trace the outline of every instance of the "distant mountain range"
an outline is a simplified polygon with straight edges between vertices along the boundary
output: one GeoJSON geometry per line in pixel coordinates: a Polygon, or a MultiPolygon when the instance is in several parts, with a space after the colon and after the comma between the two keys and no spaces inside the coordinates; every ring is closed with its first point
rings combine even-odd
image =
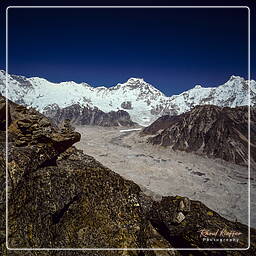
{"type": "MultiPolygon", "coordinates": [[[[146,82],[141,78],[130,78],[127,82],[118,84],[109,88],[103,86],[99,87],[94,87],[86,83],[76,83],[72,81],[57,83],[53,83],[45,79],[37,77],[27,78],[23,76],[12,75],[8,74],[8,98],[17,103],[28,107],[32,107],[49,117],[59,121],[68,118],[73,122],[79,124],[94,124],[106,126],[117,125],[132,125],[136,123],[143,126],[147,126],[161,116],[166,115],[176,115],[181,114],[190,110],[197,105],[205,105],[210,104],[218,106],[232,107],[248,105],[249,100],[248,93],[248,80],[238,76],[231,76],[229,80],[225,83],[216,87],[207,88],[197,85],[193,88],[180,94],[168,97],[152,85],[146,82]],[[89,118],[84,118],[84,113],[88,114],[89,118]]],[[[6,88],[5,84],[6,78],[6,71],[0,70],[0,94],[5,96],[6,88]]],[[[250,88],[251,105],[256,105],[256,82],[251,79],[250,88]]]]}

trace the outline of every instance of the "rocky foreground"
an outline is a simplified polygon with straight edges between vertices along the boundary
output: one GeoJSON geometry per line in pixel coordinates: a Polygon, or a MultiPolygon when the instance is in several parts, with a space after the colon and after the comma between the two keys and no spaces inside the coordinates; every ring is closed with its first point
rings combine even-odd
{"type": "MultiPolygon", "coordinates": [[[[238,248],[244,248],[248,247],[247,235],[248,227],[238,222],[232,222],[225,219],[198,201],[193,201],[181,196],[171,197],[163,197],[161,201],[156,201],[142,193],[138,185],[123,178],[73,146],[80,138],[80,134],[73,131],[66,122],[59,128],[55,126],[45,117],[32,109],[27,109],[9,101],[8,108],[9,112],[8,121],[9,140],[8,149],[8,247],[13,248],[55,248],[91,248],[95,247],[108,248],[201,248],[205,247],[238,248]],[[208,234],[202,230],[218,231],[218,229],[224,231],[218,235],[223,239],[232,234],[226,232],[237,232],[231,236],[237,241],[204,241],[208,234]]],[[[1,192],[0,197],[0,239],[2,251],[2,255],[149,255],[254,255],[256,251],[255,242],[256,234],[255,230],[251,228],[251,246],[249,250],[239,251],[160,251],[77,251],[10,251],[5,248],[5,135],[6,120],[5,115],[6,106],[5,99],[0,97],[0,136],[1,146],[0,162],[1,166],[0,179],[1,192]]]]}
{"type": "MultiPolygon", "coordinates": [[[[234,108],[224,107],[220,107],[212,105],[206,105],[204,106],[197,106],[190,111],[177,116],[165,116],[161,117],[142,131],[142,135],[154,135],[148,139],[149,143],[170,147],[175,150],[179,150],[189,152],[193,152],[209,156],[223,159],[227,161],[242,165],[248,165],[248,106],[243,106],[234,108]]],[[[253,167],[256,167],[256,108],[251,106],[251,116],[250,120],[251,124],[251,163],[253,167]]]]}

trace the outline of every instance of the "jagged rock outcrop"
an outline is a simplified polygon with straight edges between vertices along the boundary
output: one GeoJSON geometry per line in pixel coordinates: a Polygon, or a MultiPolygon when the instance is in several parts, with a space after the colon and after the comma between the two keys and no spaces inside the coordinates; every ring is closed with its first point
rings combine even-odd
{"type": "MultiPolygon", "coordinates": [[[[174,197],[165,197],[160,201],[156,201],[142,193],[140,187],[133,182],[123,178],[98,162],[92,157],[75,148],[72,144],[79,140],[80,135],[71,129],[68,122],[64,122],[61,129],[55,126],[45,117],[32,109],[28,110],[24,107],[9,102],[8,106],[9,110],[8,127],[9,135],[8,156],[8,245],[12,248],[38,247],[51,248],[91,248],[95,247],[108,248],[135,248],[212,247],[247,247],[247,227],[241,223],[228,221],[206,207],[202,203],[178,196],[174,197]],[[236,231],[237,242],[204,242],[201,229],[236,231]]],[[[6,107],[5,100],[1,96],[0,101],[0,166],[0,184],[1,188],[0,199],[0,241],[3,255],[19,256],[24,255],[100,255],[135,255],[139,256],[168,255],[188,255],[188,251],[77,251],[8,251],[5,247],[5,160],[5,118],[3,114],[6,107]]],[[[214,255],[254,255],[256,230],[251,229],[251,248],[247,251],[241,251],[241,253],[220,251],[214,255]]],[[[190,255],[213,255],[210,251],[190,251],[190,255]]]]}
{"type": "MultiPolygon", "coordinates": [[[[203,106],[196,106],[193,110],[177,116],[165,116],[160,118],[151,125],[142,131],[142,135],[156,135],[148,139],[149,143],[165,146],[169,146],[175,150],[180,150],[190,152],[194,152],[206,155],[210,157],[217,157],[237,164],[246,165],[248,164],[248,107],[238,107],[234,108],[224,107],[219,107],[211,105],[207,105],[203,106]]],[[[256,109],[251,106],[251,161],[253,165],[255,165],[256,159],[256,109]]]]}
{"type": "Polygon", "coordinates": [[[184,115],[182,114],[180,115],[164,115],[160,117],[154,122],[150,125],[144,128],[143,129],[141,133],[142,137],[144,135],[155,135],[167,128],[171,125],[171,123],[181,119],[181,117],[184,115]]]}
{"type": "Polygon", "coordinates": [[[131,108],[132,110],[132,102],[130,101],[125,101],[121,103],[121,107],[124,109],[130,110],[131,108]]]}
{"type": "Polygon", "coordinates": [[[95,107],[94,108],[86,107],[81,107],[78,103],[61,109],[56,103],[54,106],[47,106],[44,110],[45,115],[53,120],[57,123],[59,123],[66,119],[70,120],[72,124],[81,125],[97,125],[106,127],[117,126],[133,126],[137,124],[130,120],[130,116],[127,112],[123,110],[113,111],[106,113],[102,111],[95,107]]]}

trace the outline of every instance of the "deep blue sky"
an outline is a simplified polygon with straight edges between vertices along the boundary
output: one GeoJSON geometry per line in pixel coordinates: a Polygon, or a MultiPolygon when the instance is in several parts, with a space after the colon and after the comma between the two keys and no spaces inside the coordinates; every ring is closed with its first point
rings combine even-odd
{"type": "Polygon", "coordinates": [[[213,86],[224,83],[232,74],[239,75],[247,78],[247,9],[9,9],[9,73],[42,77],[55,82],[71,80],[78,82],[84,81],[94,85],[103,85],[112,86],[119,82],[124,82],[130,77],[142,77],[168,95],[176,94],[191,88],[196,84],[201,84],[205,86],[213,86]]]}

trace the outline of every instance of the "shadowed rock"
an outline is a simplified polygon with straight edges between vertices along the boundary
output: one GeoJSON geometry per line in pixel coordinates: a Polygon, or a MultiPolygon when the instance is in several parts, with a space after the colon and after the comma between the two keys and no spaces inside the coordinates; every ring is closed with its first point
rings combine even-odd
{"type": "Polygon", "coordinates": [[[131,110],[129,109],[133,109],[132,106],[132,102],[130,101],[125,101],[121,103],[121,107],[124,109],[131,110]]]}
{"type": "Polygon", "coordinates": [[[44,109],[44,114],[48,117],[53,120],[57,123],[61,123],[63,120],[68,119],[70,120],[72,124],[81,125],[97,125],[106,127],[117,126],[132,126],[137,124],[130,120],[130,116],[127,112],[123,110],[113,111],[106,113],[102,111],[95,107],[94,108],[88,107],[82,107],[78,104],[74,104],[65,108],[61,108],[57,105],[53,106],[49,106],[44,109]]]}

